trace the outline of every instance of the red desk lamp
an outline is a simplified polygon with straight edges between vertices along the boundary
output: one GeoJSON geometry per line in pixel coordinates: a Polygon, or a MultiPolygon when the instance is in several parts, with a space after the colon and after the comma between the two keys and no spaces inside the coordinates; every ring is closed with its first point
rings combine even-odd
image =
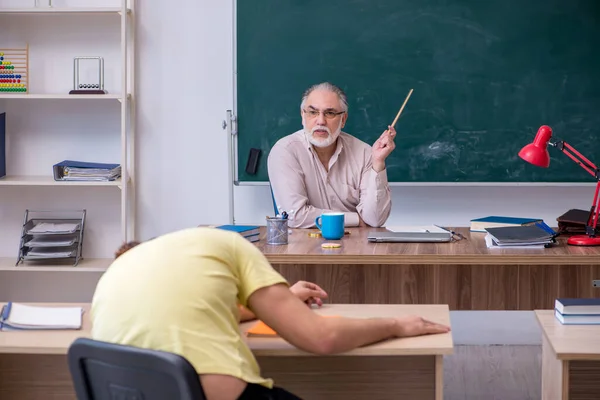
{"type": "Polygon", "coordinates": [[[596,237],[596,227],[598,220],[599,210],[600,170],[590,161],[582,155],[570,145],[563,141],[551,142],[552,130],[549,126],[543,125],[539,129],[533,142],[522,148],[518,155],[524,160],[536,166],[547,168],[550,162],[547,146],[550,145],[557,148],[565,154],[598,180],[589,217],[586,226],[586,234],[573,236],[568,239],[567,243],[571,245],[586,246],[595,246],[600,245],[600,237],[596,237]]]}

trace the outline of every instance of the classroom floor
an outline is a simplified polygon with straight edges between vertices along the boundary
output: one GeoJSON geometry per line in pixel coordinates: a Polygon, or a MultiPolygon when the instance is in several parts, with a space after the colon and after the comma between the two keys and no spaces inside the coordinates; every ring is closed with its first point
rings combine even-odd
{"type": "Polygon", "coordinates": [[[444,358],[444,400],[541,400],[541,345],[456,345],[453,354],[444,358]]]}

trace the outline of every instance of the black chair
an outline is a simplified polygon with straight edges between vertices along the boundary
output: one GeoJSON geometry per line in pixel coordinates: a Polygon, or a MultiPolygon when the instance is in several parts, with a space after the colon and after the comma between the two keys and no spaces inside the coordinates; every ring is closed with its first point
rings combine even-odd
{"type": "Polygon", "coordinates": [[[192,365],[183,357],[177,354],[103,342],[86,338],[78,338],[71,345],[68,351],[68,360],[69,368],[78,400],[206,400],[198,375],[192,365]]]}

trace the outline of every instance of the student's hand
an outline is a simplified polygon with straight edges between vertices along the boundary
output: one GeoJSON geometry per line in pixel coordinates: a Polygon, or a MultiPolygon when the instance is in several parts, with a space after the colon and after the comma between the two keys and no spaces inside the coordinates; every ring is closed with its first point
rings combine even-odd
{"type": "Polygon", "coordinates": [[[297,297],[301,300],[309,305],[316,304],[320,307],[323,305],[322,298],[327,298],[327,293],[321,288],[317,285],[313,283],[304,281],[299,281],[290,287],[290,291],[297,297]]]}
{"type": "Polygon", "coordinates": [[[408,337],[432,334],[445,333],[450,331],[449,327],[444,325],[432,322],[418,316],[410,315],[412,316],[405,316],[396,318],[397,323],[396,336],[399,337],[408,337]]]}
{"type": "Polygon", "coordinates": [[[396,136],[396,131],[392,126],[388,126],[388,130],[384,131],[380,137],[372,146],[372,163],[373,169],[377,172],[382,172],[385,168],[385,160],[394,149],[395,148],[395,144],[394,140],[396,136]]]}

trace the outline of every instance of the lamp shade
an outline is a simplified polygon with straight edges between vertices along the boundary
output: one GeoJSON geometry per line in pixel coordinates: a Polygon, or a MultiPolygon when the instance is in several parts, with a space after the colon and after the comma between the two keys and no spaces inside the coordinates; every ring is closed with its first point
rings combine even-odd
{"type": "Polygon", "coordinates": [[[522,159],[536,166],[547,168],[549,166],[550,158],[547,146],[552,135],[552,129],[546,125],[542,125],[539,129],[533,142],[523,147],[518,154],[522,159]]]}

